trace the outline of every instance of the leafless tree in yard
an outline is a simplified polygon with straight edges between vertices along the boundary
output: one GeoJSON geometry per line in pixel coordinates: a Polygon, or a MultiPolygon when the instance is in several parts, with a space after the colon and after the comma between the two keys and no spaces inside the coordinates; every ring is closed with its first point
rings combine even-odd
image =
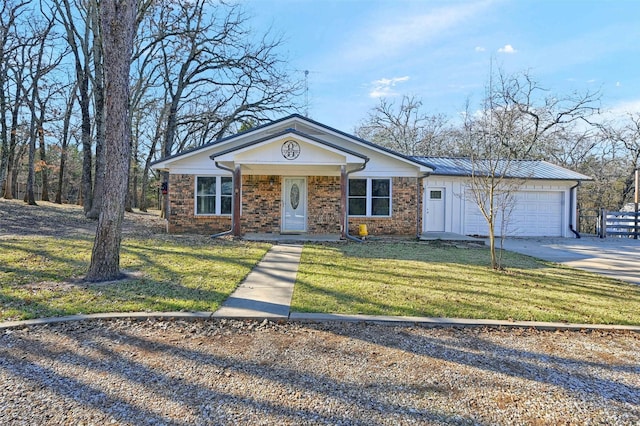
{"type": "Polygon", "coordinates": [[[599,93],[572,94],[562,97],[551,95],[537,84],[528,73],[507,75],[500,71],[497,75],[497,84],[493,84],[494,78],[492,74],[481,110],[476,114],[467,106],[465,118],[465,136],[462,149],[471,160],[472,168],[468,197],[476,203],[488,225],[492,268],[502,269],[501,260],[496,249],[496,224],[498,219],[502,225],[501,240],[505,238],[506,228],[513,206],[515,194],[527,180],[527,171],[522,169],[523,163],[519,160],[540,158],[542,152],[548,149],[547,145],[556,141],[558,135],[577,122],[589,123],[589,118],[598,111],[599,93]]]}
{"type": "Polygon", "coordinates": [[[105,84],[105,157],[109,166],[106,170],[102,205],[93,248],[90,268],[86,276],[87,281],[105,281],[121,277],[119,265],[122,223],[124,216],[124,208],[128,181],[131,146],[130,142],[131,134],[129,111],[129,78],[137,9],[137,0],[122,0],[100,2],[100,21],[104,58],[105,84]]]}

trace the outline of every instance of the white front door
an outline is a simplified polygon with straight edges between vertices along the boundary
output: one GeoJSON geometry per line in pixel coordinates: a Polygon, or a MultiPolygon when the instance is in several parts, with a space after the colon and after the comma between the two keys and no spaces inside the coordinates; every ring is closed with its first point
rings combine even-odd
{"type": "Polygon", "coordinates": [[[445,232],[445,193],[444,188],[427,188],[426,193],[427,202],[426,203],[426,211],[425,232],[445,232]]]}
{"type": "Polygon", "coordinates": [[[307,220],[306,216],[307,202],[306,178],[284,178],[283,187],[283,199],[282,232],[305,232],[307,220]]]}

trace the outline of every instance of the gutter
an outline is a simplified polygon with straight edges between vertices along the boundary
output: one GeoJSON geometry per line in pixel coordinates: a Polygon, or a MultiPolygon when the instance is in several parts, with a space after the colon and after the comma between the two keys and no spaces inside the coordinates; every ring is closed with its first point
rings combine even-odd
{"type": "MultiPolygon", "coordinates": [[[[235,197],[236,196],[232,197],[232,216],[231,229],[219,233],[213,234],[209,237],[213,238],[216,238],[232,234],[234,227],[234,217],[233,213],[234,209],[235,197]]],[[[234,177],[234,170],[220,164],[219,163],[219,162],[214,160],[214,163],[217,168],[230,172],[234,177]]]]}
{"type": "Polygon", "coordinates": [[[419,177],[417,182],[416,193],[416,237],[418,240],[421,238],[422,232],[420,225],[420,220],[422,215],[421,212],[421,201],[424,197],[421,200],[420,193],[421,189],[423,185],[423,180],[431,175],[431,172],[427,172],[419,177]]]}
{"type": "MultiPolygon", "coordinates": [[[[344,234],[346,238],[356,242],[363,243],[364,240],[356,237],[349,234],[349,230],[348,207],[348,195],[347,198],[347,204],[344,213],[344,221],[345,227],[344,234]]],[[[348,183],[350,174],[364,170],[366,168],[367,164],[370,160],[368,157],[364,157],[364,162],[361,166],[353,170],[345,172],[346,179],[347,185],[348,183]]]]}
{"type": "Polygon", "coordinates": [[[570,188],[570,193],[569,208],[570,212],[569,221],[569,228],[573,234],[577,237],[575,238],[580,239],[581,237],[577,230],[576,231],[573,227],[573,222],[574,208],[573,204],[574,196],[578,187],[580,186],[581,182],[582,181],[577,181],[576,185],[570,188]]]}

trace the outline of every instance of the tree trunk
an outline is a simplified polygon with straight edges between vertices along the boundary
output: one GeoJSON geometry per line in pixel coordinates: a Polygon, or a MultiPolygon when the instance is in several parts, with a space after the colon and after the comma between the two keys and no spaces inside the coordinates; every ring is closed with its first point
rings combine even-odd
{"type": "Polygon", "coordinates": [[[44,134],[44,110],[42,110],[40,120],[39,118],[40,124],[38,129],[39,145],[39,149],[40,159],[42,163],[41,174],[42,187],[41,200],[44,201],[50,201],[49,196],[49,190],[48,169],[46,151],[46,146],[44,134]]]}
{"type": "Polygon", "coordinates": [[[11,111],[11,127],[7,159],[7,171],[4,196],[5,199],[13,199],[17,194],[14,195],[14,186],[17,179],[17,167],[14,167],[19,156],[16,156],[17,139],[19,131],[19,126],[18,122],[19,118],[20,104],[17,100],[22,98],[22,80],[20,76],[20,84],[16,84],[15,95],[16,102],[11,111]]]}
{"type": "Polygon", "coordinates": [[[490,250],[491,261],[491,265],[492,269],[496,270],[500,269],[500,267],[497,258],[496,251],[495,236],[495,232],[493,220],[488,223],[489,232],[490,250]]]}
{"type": "Polygon", "coordinates": [[[64,182],[65,172],[67,157],[67,142],[66,137],[64,137],[61,145],[60,162],[59,164],[58,179],[56,194],[54,202],[58,204],[62,204],[62,194],[64,190],[64,182]]]}
{"type": "Polygon", "coordinates": [[[104,180],[106,167],[105,152],[105,140],[104,105],[105,101],[104,94],[104,71],[103,67],[104,61],[102,48],[100,44],[101,40],[101,33],[99,29],[99,21],[97,15],[97,10],[89,16],[94,35],[93,48],[94,75],[93,82],[95,134],[96,141],[95,156],[95,171],[91,209],[86,215],[90,219],[98,219],[100,213],[102,196],[104,189],[104,180]]]}
{"type": "Polygon", "coordinates": [[[3,190],[8,172],[7,168],[8,168],[9,145],[7,117],[6,118],[7,108],[6,96],[3,88],[5,79],[3,68],[3,66],[0,66],[0,195],[4,193],[3,190]]]}
{"type": "MultiPolygon", "coordinates": [[[[91,209],[86,213],[86,217],[92,219],[98,219],[99,217],[102,201],[102,196],[104,192],[104,178],[106,169],[106,165],[104,141],[99,138],[96,138],[95,155],[95,170],[93,188],[91,203],[91,209]]],[[[98,133],[100,129],[96,128],[96,133],[98,133]]]]}
{"type": "MultiPolygon", "coordinates": [[[[149,177],[151,163],[155,154],[157,145],[161,138],[162,120],[158,119],[154,136],[149,150],[146,157],[145,162],[144,169],[142,174],[141,193],[140,211],[147,212],[147,197],[149,177]]],[[[160,116],[163,117],[164,113],[160,116]]]]}
{"type": "Polygon", "coordinates": [[[138,136],[137,134],[132,143],[132,147],[131,174],[130,178],[131,182],[131,191],[129,199],[131,204],[128,206],[130,209],[139,207],[138,188],[139,164],[138,154],[139,150],[138,140],[138,136]]]}
{"type": "Polygon", "coordinates": [[[36,205],[34,190],[35,170],[35,164],[36,142],[37,137],[36,132],[37,131],[35,109],[35,96],[32,96],[32,109],[29,140],[28,159],[28,174],[25,201],[30,205],[36,205]]]}
{"type": "Polygon", "coordinates": [[[82,119],[81,126],[81,136],[83,152],[83,158],[81,184],[81,188],[84,212],[87,213],[90,211],[92,203],[92,165],[93,159],[92,152],[91,129],[89,89],[89,80],[86,74],[82,76],[80,84],[80,106],[82,119]]]}
{"type": "Polygon", "coordinates": [[[148,175],[149,171],[145,168],[145,170],[143,173],[141,181],[141,191],[140,202],[138,207],[141,212],[147,212],[147,199],[146,195],[148,187],[148,175]]]}
{"type": "Polygon", "coordinates": [[[129,82],[130,62],[133,48],[134,26],[137,0],[124,0],[119,2],[100,1],[100,24],[104,55],[105,87],[105,158],[109,166],[106,170],[102,198],[102,205],[95,238],[90,267],[86,277],[87,281],[105,281],[120,278],[119,260],[122,224],[124,213],[124,205],[127,192],[131,146],[130,142],[129,97],[129,82]]]}
{"type": "Polygon", "coordinates": [[[130,213],[133,212],[132,203],[131,191],[129,190],[131,185],[130,183],[131,179],[131,171],[129,171],[129,175],[127,183],[127,192],[125,200],[125,211],[130,213]]]}
{"type": "Polygon", "coordinates": [[[73,110],[74,99],[77,88],[77,83],[69,93],[69,98],[66,107],[63,124],[60,159],[60,164],[58,176],[58,185],[55,202],[59,204],[63,203],[62,195],[65,188],[64,181],[67,158],[68,158],[68,150],[70,121],[73,110]]]}
{"type": "Polygon", "coordinates": [[[8,199],[13,199],[13,176],[14,174],[12,169],[8,166],[5,181],[3,198],[8,199]]]}
{"type": "Polygon", "coordinates": [[[134,173],[132,181],[132,185],[131,196],[132,203],[131,203],[133,208],[138,208],[139,206],[138,185],[139,187],[138,180],[138,172],[137,167],[134,167],[134,173]]]}

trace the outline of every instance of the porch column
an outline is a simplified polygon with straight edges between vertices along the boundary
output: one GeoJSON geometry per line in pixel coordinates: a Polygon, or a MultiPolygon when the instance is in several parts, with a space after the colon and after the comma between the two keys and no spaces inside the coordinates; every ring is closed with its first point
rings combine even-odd
{"type": "Polygon", "coordinates": [[[348,224],[347,196],[348,178],[345,165],[341,165],[340,185],[341,193],[340,198],[341,224],[341,238],[346,239],[348,224]]]}
{"type": "Polygon", "coordinates": [[[233,205],[232,218],[232,234],[237,237],[241,236],[240,216],[241,208],[241,193],[242,179],[241,166],[236,164],[233,174],[233,200],[232,207],[233,205]]]}

